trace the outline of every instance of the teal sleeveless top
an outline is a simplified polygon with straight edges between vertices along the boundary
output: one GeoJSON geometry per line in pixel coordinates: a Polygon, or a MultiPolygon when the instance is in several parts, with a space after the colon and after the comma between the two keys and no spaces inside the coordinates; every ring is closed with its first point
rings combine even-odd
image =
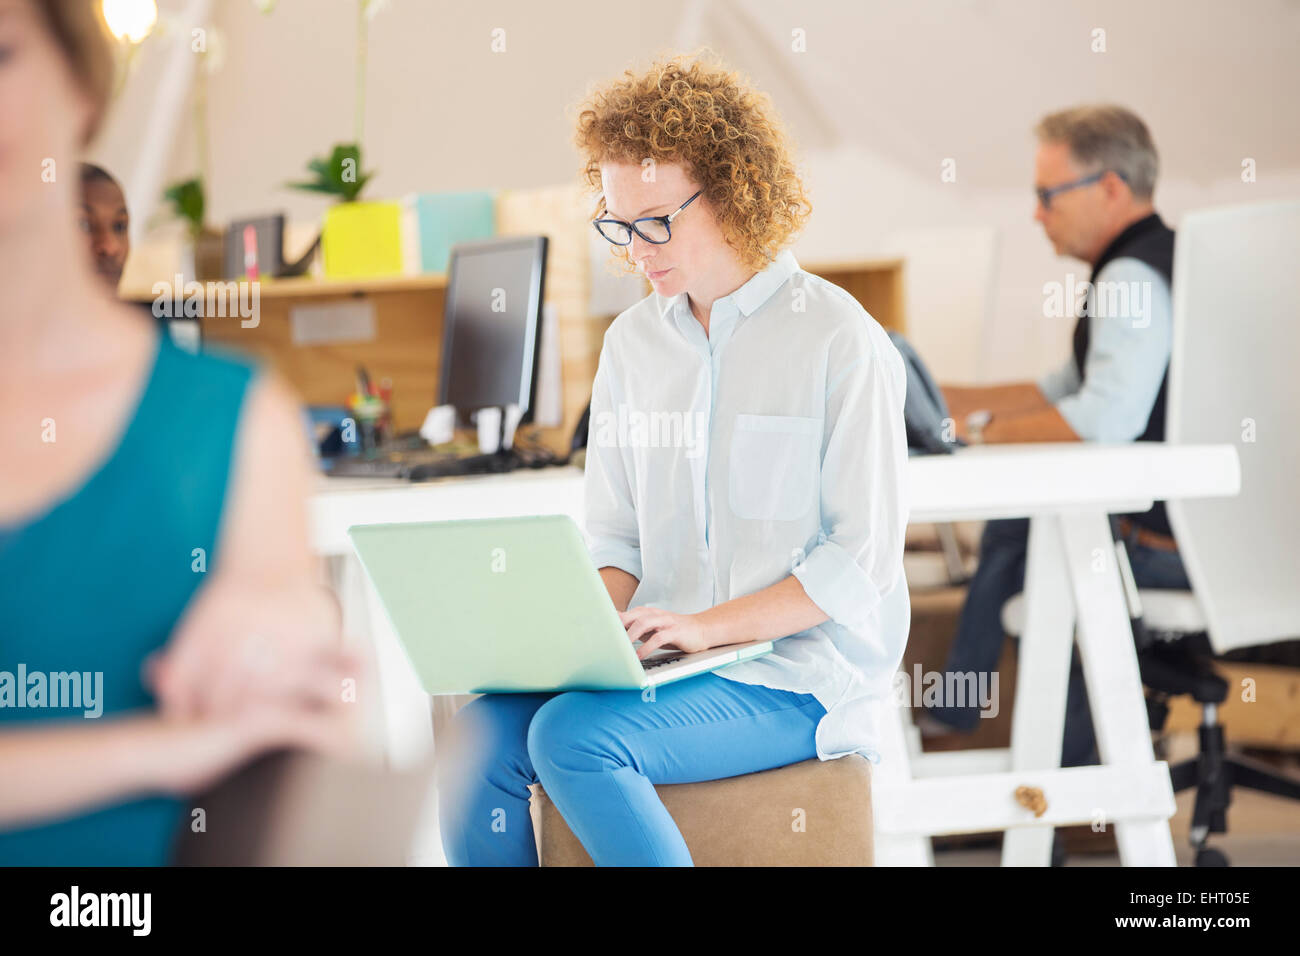
{"type": "MultiPolygon", "coordinates": [[[[80,488],[39,515],[15,525],[0,525],[0,580],[6,597],[0,607],[0,733],[45,722],[94,721],[155,706],[140,673],[147,655],[164,646],[215,560],[240,411],[256,369],[246,361],[183,352],[160,330],[154,362],[133,414],[114,450],[80,488]]],[[[173,838],[187,811],[179,799],[146,794],[140,798],[20,829],[0,829],[0,865],[154,865],[167,863],[173,838]]]]}

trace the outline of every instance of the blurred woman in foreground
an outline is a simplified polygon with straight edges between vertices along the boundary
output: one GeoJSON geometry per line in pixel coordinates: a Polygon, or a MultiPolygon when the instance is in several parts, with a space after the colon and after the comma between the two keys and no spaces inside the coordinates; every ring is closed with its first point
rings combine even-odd
{"type": "Polygon", "coordinates": [[[351,742],[351,709],[339,689],[355,670],[340,649],[338,611],[314,578],[304,502],[309,480],[308,454],[294,399],[284,386],[248,363],[180,352],[140,311],[115,301],[92,268],[79,227],[78,151],[96,134],[109,98],[115,67],[96,4],[80,0],[0,0],[0,284],[6,301],[0,315],[0,575],[4,590],[0,659],[0,864],[162,864],[185,810],[181,800],[259,752],[284,746],[341,747],[351,742]]]}

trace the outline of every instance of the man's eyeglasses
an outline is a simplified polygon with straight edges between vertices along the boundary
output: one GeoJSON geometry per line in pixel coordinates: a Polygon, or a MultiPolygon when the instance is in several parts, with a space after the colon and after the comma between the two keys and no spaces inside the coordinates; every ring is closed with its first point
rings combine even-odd
{"type": "Polygon", "coordinates": [[[671,239],[671,222],[701,194],[703,190],[699,190],[672,213],[664,216],[639,218],[630,223],[614,218],[604,218],[593,221],[594,228],[610,243],[621,246],[625,246],[631,244],[633,232],[647,242],[654,244],[665,244],[671,239]]]}
{"type": "MultiPolygon", "coordinates": [[[[1098,182],[1111,170],[1103,170],[1067,183],[1048,188],[1036,187],[1035,192],[1040,203],[1045,210],[1050,209],[1051,200],[1055,196],[1068,191],[1098,182]]],[[[1121,180],[1128,181],[1122,172],[1114,171],[1121,180]]]]}

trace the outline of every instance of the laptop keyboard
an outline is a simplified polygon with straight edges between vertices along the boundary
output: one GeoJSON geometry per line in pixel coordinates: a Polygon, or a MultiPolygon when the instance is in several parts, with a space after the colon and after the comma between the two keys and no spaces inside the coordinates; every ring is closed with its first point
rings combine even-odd
{"type": "Polygon", "coordinates": [[[679,660],[685,655],[679,654],[674,655],[659,657],[642,662],[643,669],[647,670],[662,666],[679,660]]]}

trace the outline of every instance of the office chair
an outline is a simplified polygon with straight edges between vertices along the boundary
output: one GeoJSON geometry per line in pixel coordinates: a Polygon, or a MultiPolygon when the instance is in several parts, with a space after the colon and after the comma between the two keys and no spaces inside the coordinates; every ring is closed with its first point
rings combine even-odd
{"type": "MultiPolygon", "coordinates": [[[[1167,631],[1162,636],[1146,631],[1135,637],[1141,679],[1148,690],[1146,700],[1151,730],[1162,732],[1169,712],[1168,701],[1172,696],[1189,695],[1201,706],[1202,720],[1198,728],[1199,754],[1169,768],[1174,792],[1195,788],[1196,793],[1189,835],[1197,866],[1228,866],[1228,860],[1221,850],[1205,845],[1211,833],[1227,833],[1226,811],[1232,800],[1232,788],[1237,786],[1300,801],[1300,781],[1256,760],[1227,752],[1224,729],[1217,719],[1217,707],[1227,699],[1230,684],[1214,671],[1210,659],[1213,652],[1205,629],[1187,632],[1167,631]]],[[[1193,592],[1177,592],[1190,598],[1193,592]]]]}
{"type": "MultiPolygon", "coordinates": [[[[1190,837],[1198,866],[1228,865],[1222,851],[1206,846],[1209,834],[1227,832],[1226,812],[1235,785],[1300,801],[1300,781],[1259,762],[1229,753],[1217,711],[1229,692],[1229,684],[1212,669],[1213,654],[1300,637],[1300,590],[1294,587],[1295,570],[1300,564],[1300,511],[1294,504],[1293,476],[1300,472],[1300,436],[1290,419],[1300,404],[1300,380],[1293,363],[1300,350],[1300,330],[1294,321],[1294,303],[1300,299],[1300,202],[1292,201],[1206,210],[1188,215],[1177,232],[1173,278],[1173,345],[1169,371],[1166,442],[1186,444],[1231,443],[1239,450],[1242,492],[1237,497],[1167,502],[1167,509],[1192,590],[1136,590],[1124,547],[1116,546],[1134,625],[1134,637],[1152,730],[1163,729],[1170,696],[1190,695],[1202,708],[1198,756],[1170,768],[1174,791],[1197,788],[1190,837]]],[[[1016,595],[1003,609],[1004,630],[1018,635],[1023,624],[1023,595],[1016,595]]]]}

